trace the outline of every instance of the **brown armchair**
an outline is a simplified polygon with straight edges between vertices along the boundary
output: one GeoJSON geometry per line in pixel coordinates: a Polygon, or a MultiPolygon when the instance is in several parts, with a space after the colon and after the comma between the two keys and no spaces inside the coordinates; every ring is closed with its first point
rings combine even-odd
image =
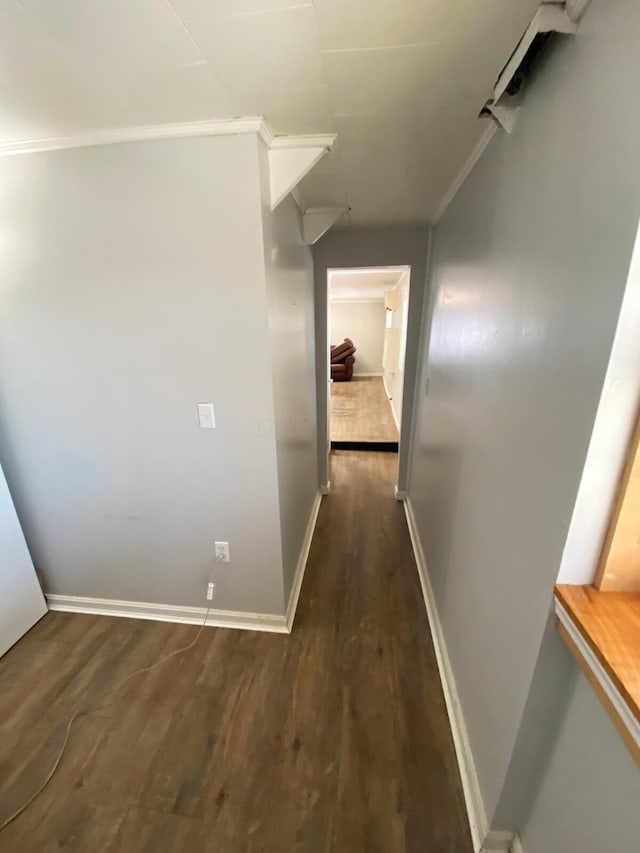
{"type": "Polygon", "coordinates": [[[330,350],[331,372],[331,378],[335,381],[349,381],[352,379],[355,361],[355,355],[356,349],[351,339],[345,338],[341,344],[331,346],[330,350]]]}

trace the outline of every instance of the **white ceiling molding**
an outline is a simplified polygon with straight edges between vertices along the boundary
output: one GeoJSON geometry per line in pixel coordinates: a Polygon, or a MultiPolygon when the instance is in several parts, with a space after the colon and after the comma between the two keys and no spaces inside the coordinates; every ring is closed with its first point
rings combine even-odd
{"type": "MultiPolygon", "coordinates": [[[[366,227],[431,221],[442,193],[442,175],[454,176],[478,138],[476,111],[491,93],[497,76],[530,22],[540,0],[400,0],[393,2],[318,0],[155,0],[106,3],[102,0],[83,0],[83,14],[62,14],[75,6],[70,0],[0,0],[2,37],[0,155],[213,133],[241,132],[247,115],[263,116],[274,131],[256,122],[267,149],[277,134],[339,133],[340,152],[325,159],[297,187],[301,210],[321,206],[347,206],[343,219],[332,227],[366,227]],[[109,17],[99,15],[98,8],[109,5],[109,17]],[[421,179],[408,182],[406,175],[416,173],[421,179]],[[459,145],[446,144],[454,134],[459,145]]],[[[587,0],[566,0],[570,16],[583,8],[587,0]]]]}
{"type": "MultiPolygon", "coordinates": [[[[11,156],[123,143],[165,140],[177,138],[204,137],[245,134],[257,134],[269,150],[271,208],[275,208],[297,185],[310,170],[333,146],[336,140],[336,134],[287,136],[276,136],[262,117],[245,117],[243,118],[151,125],[117,129],[107,129],[66,136],[29,139],[0,143],[0,156],[11,156]]],[[[325,229],[331,226],[343,212],[342,207],[338,215],[325,229]]],[[[303,209],[299,196],[295,194],[297,205],[303,209]]],[[[319,239],[322,232],[314,239],[319,239]]]]}
{"type": "Polygon", "coordinates": [[[384,297],[373,297],[365,298],[345,297],[337,295],[330,295],[328,300],[332,303],[347,304],[384,304],[385,300],[384,297]]]}
{"type": "Polygon", "coordinates": [[[144,126],[119,129],[102,130],[70,136],[44,138],[5,142],[0,144],[0,156],[6,156],[123,143],[191,137],[200,137],[257,133],[268,147],[274,143],[274,134],[261,117],[248,117],[228,120],[216,120],[144,126]]]}
{"type": "Polygon", "coordinates": [[[278,205],[300,182],[306,175],[332,147],[336,139],[336,134],[318,135],[282,136],[273,138],[269,146],[270,185],[271,209],[274,210],[278,205]]]}
{"type": "Polygon", "coordinates": [[[493,137],[497,130],[497,125],[491,120],[487,127],[466,161],[454,179],[452,183],[440,202],[437,208],[431,224],[436,225],[452,201],[493,137]]]}
{"type": "Polygon", "coordinates": [[[345,212],[345,207],[320,207],[318,208],[310,208],[303,213],[303,242],[308,245],[314,244],[332,227],[345,212]]]}
{"type": "Polygon", "coordinates": [[[285,135],[273,136],[270,141],[270,148],[278,150],[293,149],[311,149],[321,147],[328,151],[332,148],[336,140],[336,134],[331,133],[327,134],[319,134],[285,135]]]}

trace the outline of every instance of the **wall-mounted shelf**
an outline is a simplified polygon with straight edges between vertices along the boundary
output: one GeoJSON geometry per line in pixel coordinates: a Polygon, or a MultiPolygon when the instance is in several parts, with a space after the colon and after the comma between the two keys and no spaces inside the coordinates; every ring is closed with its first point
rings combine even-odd
{"type": "Polygon", "coordinates": [[[601,592],[592,586],[558,585],[555,590],[555,609],[559,631],[583,672],[591,684],[639,767],[640,763],[640,593],[601,592]]]}

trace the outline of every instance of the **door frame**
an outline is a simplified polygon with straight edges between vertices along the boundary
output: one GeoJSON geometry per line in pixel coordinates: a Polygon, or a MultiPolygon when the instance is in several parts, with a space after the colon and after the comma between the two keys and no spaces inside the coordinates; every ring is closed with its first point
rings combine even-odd
{"type": "MultiPolygon", "coordinates": [[[[319,427],[324,419],[325,424],[324,437],[325,458],[323,467],[326,472],[326,481],[320,481],[320,490],[327,495],[330,490],[330,465],[331,443],[330,427],[331,413],[331,396],[330,392],[331,378],[330,358],[331,330],[330,280],[331,273],[349,271],[357,273],[370,272],[378,270],[403,272],[408,276],[409,296],[409,304],[408,311],[411,311],[412,299],[412,268],[410,263],[400,264],[339,265],[327,267],[324,278],[324,307],[325,311],[324,338],[324,369],[326,381],[320,384],[324,391],[319,393],[319,404],[324,412],[324,418],[319,420],[319,427]]],[[[405,414],[404,402],[406,394],[413,396],[415,380],[410,378],[406,369],[409,331],[407,327],[403,357],[403,403],[399,419],[392,408],[392,413],[397,425],[399,434],[398,451],[398,467],[397,482],[394,488],[396,498],[403,498],[406,493],[406,484],[400,474],[400,460],[405,458],[408,452],[410,434],[406,434],[406,439],[403,445],[405,414]]],[[[407,432],[410,433],[411,421],[410,417],[407,432]]],[[[384,382],[385,392],[387,392],[386,382],[384,382]]],[[[413,410],[413,398],[410,406],[413,410]]],[[[416,365],[417,371],[420,365],[416,365]]]]}

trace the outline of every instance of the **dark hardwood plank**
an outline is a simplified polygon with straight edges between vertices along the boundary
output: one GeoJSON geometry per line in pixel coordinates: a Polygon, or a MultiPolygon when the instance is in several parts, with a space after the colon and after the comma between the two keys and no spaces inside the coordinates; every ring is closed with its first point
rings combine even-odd
{"type": "Polygon", "coordinates": [[[45,777],[61,741],[69,714],[81,704],[96,710],[75,725],[61,768],[41,796],[0,837],[0,851],[98,853],[171,853],[188,850],[222,853],[389,853],[469,853],[471,846],[455,756],[422,598],[402,506],[393,498],[396,458],[384,453],[338,451],[332,455],[332,494],[323,501],[292,634],[288,636],[212,628],[204,630],[194,648],[152,672],[138,676],[113,695],[108,691],[130,671],[149,664],[195,637],[195,627],[112,618],[50,613],[0,661],[0,820],[29,795],[45,777]]]}

